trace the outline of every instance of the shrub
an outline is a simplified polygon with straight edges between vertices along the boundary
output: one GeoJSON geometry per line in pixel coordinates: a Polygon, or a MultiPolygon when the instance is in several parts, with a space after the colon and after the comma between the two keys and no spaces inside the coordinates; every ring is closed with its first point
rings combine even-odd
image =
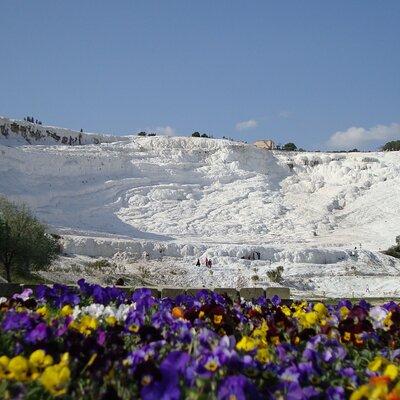
{"type": "Polygon", "coordinates": [[[393,246],[388,249],[388,250],[382,252],[385,254],[393,257],[398,258],[400,259],[400,246],[393,246]]]}
{"type": "Polygon", "coordinates": [[[283,279],[282,275],[284,270],[283,266],[278,266],[276,269],[268,271],[267,273],[267,277],[273,282],[277,283],[281,283],[283,280],[283,279]]]}
{"type": "Polygon", "coordinates": [[[397,141],[390,141],[385,144],[382,148],[383,151],[399,151],[400,149],[400,140],[395,140],[397,141]]]}
{"type": "Polygon", "coordinates": [[[114,267],[114,265],[107,260],[105,259],[101,259],[87,264],[87,267],[97,269],[110,269],[114,267]]]}
{"type": "Polygon", "coordinates": [[[290,143],[286,143],[282,148],[282,150],[289,151],[295,151],[297,150],[297,146],[293,143],[289,142],[290,143]]]}
{"type": "Polygon", "coordinates": [[[204,138],[210,138],[213,136],[209,135],[205,134],[206,133],[200,134],[200,132],[195,131],[197,132],[193,132],[191,136],[193,137],[204,138]]]}
{"type": "Polygon", "coordinates": [[[396,245],[389,248],[388,250],[382,252],[385,254],[400,259],[400,236],[397,236],[395,240],[396,241],[396,245]]]}
{"type": "Polygon", "coordinates": [[[46,227],[42,224],[34,217],[26,206],[19,206],[0,196],[0,263],[4,269],[7,281],[11,283],[11,269],[27,272],[34,268],[41,268],[49,266],[52,260],[56,257],[59,252],[58,240],[46,232],[46,227]]]}

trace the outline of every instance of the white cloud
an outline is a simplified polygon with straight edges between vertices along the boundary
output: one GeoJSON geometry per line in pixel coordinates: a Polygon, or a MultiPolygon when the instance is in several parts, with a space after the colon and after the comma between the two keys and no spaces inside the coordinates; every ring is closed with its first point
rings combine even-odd
{"type": "Polygon", "coordinates": [[[236,129],[240,131],[245,130],[252,129],[258,126],[258,122],[254,119],[249,119],[251,120],[243,121],[236,123],[236,129]]]}
{"type": "Polygon", "coordinates": [[[367,129],[362,127],[351,127],[345,131],[339,131],[331,135],[327,143],[330,148],[339,149],[349,149],[369,143],[369,142],[380,141],[383,145],[385,140],[386,141],[393,139],[400,139],[400,124],[394,123],[388,126],[380,125],[367,129]]]}

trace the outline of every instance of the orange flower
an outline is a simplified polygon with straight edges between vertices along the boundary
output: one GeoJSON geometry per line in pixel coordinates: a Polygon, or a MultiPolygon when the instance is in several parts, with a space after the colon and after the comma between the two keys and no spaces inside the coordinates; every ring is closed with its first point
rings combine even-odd
{"type": "Polygon", "coordinates": [[[183,318],[184,314],[184,312],[182,308],[177,306],[172,309],[172,316],[175,318],[183,318]]]}
{"type": "Polygon", "coordinates": [[[386,384],[390,383],[391,380],[390,377],[386,376],[375,376],[370,378],[370,383],[376,385],[386,384]]]}
{"type": "Polygon", "coordinates": [[[400,400],[400,396],[399,392],[395,389],[389,393],[386,398],[388,400],[400,400]]]}

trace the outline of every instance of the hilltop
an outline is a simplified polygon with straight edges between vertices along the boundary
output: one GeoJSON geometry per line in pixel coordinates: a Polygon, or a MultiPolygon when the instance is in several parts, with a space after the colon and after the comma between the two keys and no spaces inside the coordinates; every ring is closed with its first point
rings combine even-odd
{"type": "Polygon", "coordinates": [[[400,262],[379,252],[394,244],[394,237],[400,234],[400,153],[327,153],[266,151],[251,145],[227,140],[184,137],[140,137],[91,134],[0,118],[0,192],[13,200],[26,202],[37,216],[63,237],[64,251],[72,257],[63,260],[63,266],[57,265],[59,279],[72,279],[71,263],[81,263],[89,257],[109,257],[117,264],[124,264],[124,275],[133,274],[147,266],[146,276],[151,282],[195,286],[268,285],[267,271],[283,264],[285,283],[299,293],[350,295],[357,294],[386,295],[400,288],[399,274],[400,262]],[[211,270],[194,266],[197,258],[211,258],[214,264],[211,270]]]}

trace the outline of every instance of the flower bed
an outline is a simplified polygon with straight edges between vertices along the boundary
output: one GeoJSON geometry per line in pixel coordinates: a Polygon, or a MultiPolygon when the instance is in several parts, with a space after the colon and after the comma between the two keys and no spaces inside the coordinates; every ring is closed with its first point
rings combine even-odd
{"type": "Polygon", "coordinates": [[[82,280],[77,291],[60,285],[38,288],[35,294],[28,289],[10,299],[0,298],[0,399],[39,399],[53,398],[110,400],[115,399],[218,399],[229,400],[252,399],[400,399],[399,358],[400,306],[393,302],[374,307],[363,301],[358,304],[342,301],[333,307],[319,303],[296,302],[284,306],[278,298],[268,300],[261,298],[253,302],[232,302],[229,298],[207,291],[199,291],[196,296],[181,295],[176,298],[155,299],[148,289],[140,289],[129,295],[120,289],[91,285],[82,280]]]}

